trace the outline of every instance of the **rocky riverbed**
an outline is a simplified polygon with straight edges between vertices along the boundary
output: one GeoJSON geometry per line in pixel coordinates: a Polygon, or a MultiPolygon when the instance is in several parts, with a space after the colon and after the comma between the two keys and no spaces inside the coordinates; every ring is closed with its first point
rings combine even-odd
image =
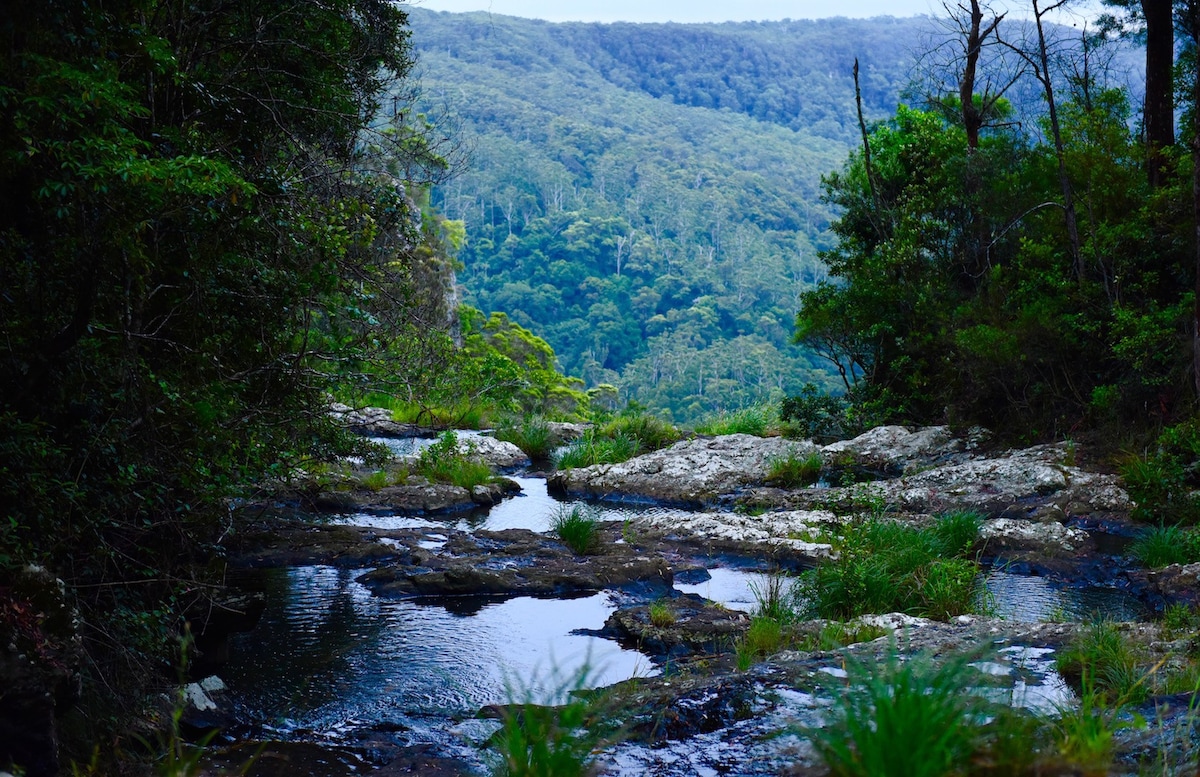
{"type": "MultiPolygon", "coordinates": [[[[1080,467],[1072,447],[1062,444],[1007,451],[990,448],[982,430],[958,437],[945,428],[882,427],[834,445],[741,435],[690,439],[626,462],[541,475],[526,473],[503,446],[476,445],[496,471],[512,475],[478,498],[471,491],[433,500],[428,483],[404,483],[377,490],[343,488],[301,497],[286,488],[252,506],[257,524],[229,545],[230,563],[268,609],[257,630],[233,638],[233,658],[209,710],[190,712],[198,727],[219,725],[236,742],[265,741],[280,758],[326,759],[329,773],[406,773],[420,762],[424,774],[480,774],[488,769],[483,743],[498,724],[476,715],[508,700],[516,689],[536,690],[553,663],[564,676],[600,662],[610,665],[583,684],[612,688],[627,736],[599,759],[605,773],[663,775],[821,773],[801,730],[818,724],[844,680],[843,664],[857,656],[882,661],[890,651],[944,655],[973,650],[990,692],[1049,716],[1076,703],[1074,693],[1054,669],[1054,656],[1080,629],[1084,602],[1095,602],[1118,618],[1146,616],[1172,602],[1195,600],[1200,566],[1144,571],[1121,551],[1138,529],[1127,516],[1132,504],[1116,476],[1080,467]],[[819,644],[822,620],[796,625],[796,633],[815,635],[810,650],[789,650],[739,667],[734,648],[750,626],[751,587],[766,585],[766,570],[804,571],[837,557],[837,528],[871,514],[919,528],[952,509],[976,510],[985,518],[974,550],[984,570],[979,583],[994,598],[993,613],[932,621],[893,613],[838,627],[852,644],[837,649],[819,644]],[[601,521],[595,552],[580,556],[548,531],[548,512],[586,503],[601,521]],[[817,454],[836,477],[805,489],[767,486],[769,464],[781,456],[817,454]],[[1022,608],[1035,590],[1049,601],[1039,609],[1022,608]],[[588,651],[582,657],[556,654],[568,645],[588,651]],[[266,649],[268,665],[244,655],[266,649]],[[254,682],[266,672],[278,686],[254,682]]],[[[1190,649],[1152,623],[1134,621],[1119,627],[1149,654],[1171,662],[1190,649]]],[[[1122,734],[1117,773],[1132,773],[1136,759],[1161,746],[1162,730],[1122,734]]],[[[1152,699],[1141,713],[1175,724],[1186,707],[1177,700],[1152,699]]]]}

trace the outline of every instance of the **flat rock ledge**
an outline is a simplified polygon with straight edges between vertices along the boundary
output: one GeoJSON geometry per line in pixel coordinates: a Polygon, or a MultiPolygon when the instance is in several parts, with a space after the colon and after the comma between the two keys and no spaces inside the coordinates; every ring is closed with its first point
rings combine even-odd
{"type": "Polygon", "coordinates": [[[714,513],[661,513],[636,516],[632,519],[636,525],[652,528],[674,538],[711,541],[721,540],[736,544],[764,544],[812,559],[831,558],[834,554],[830,544],[820,541],[822,527],[843,523],[846,519],[828,511],[783,511],[753,515],[730,512],[714,513]]]}
{"type": "Polygon", "coordinates": [[[377,594],[388,596],[508,595],[555,596],[631,586],[658,595],[666,595],[673,588],[673,569],[661,556],[642,555],[629,545],[609,543],[596,555],[576,555],[556,539],[523,529],[455,534],[438,553],[409,552],[395,562],[362,575],[358,580],[377,594]]]}
{"type": "Polygon", "coordinates": [[[385,487],[378,490],[330,491],[321,493],[312,498],[312,505],[321,512],[340,514],[353,513],[426,515],[456,513],[499,504],[506,497],[521,491],[520,486],[514,481],[504,478],[468,489],[450,484],[430,483],[422,478],[412,477],[407,484],[385,487]]]}
{"type": "Polygon", "coordinates": [[[745,613],[725,608],[694,594],[685,594],[653,605],[640,605],[617,610],[607,620],[600,634],[650,654],[656,658],[678,658],[695,654],[712,654],[731,651],[734,643],[750,626],[750,617],[745,613]],[[666,613],[659,616],[659,622],[655,622],[655,613],[666,613]]]}
{"type": "Polygon", "coordinates": [[[877,507],[892,511],[931,513],[957,509],[969,509],[992,515],[1028,513],[1031,518],[1038,509],[1050,505],[1079,514],[1097,512],[1123,512],[1132,509],[1133,503],[1114,475],[1089,472],[1066,463],[1069,458],[1063,445],[1054,443],[940,466],[888,480],[860,483],[848,487],[788,490],[773,488],[755,488],[742,493],[739,498],[740,503],[778,509],[810,509],[817,507],[843,512],[877,507]]]}
{"type": "Polygon", "coordinates": [[[685,440],[665,449],[649,453],[619,464],[599,465],[556,472],[549,479],[549,488],[558,493],[596,498],[623,498],[694,507],[701,507],[715,503],[720,496],[731,493],[765,478],[772,460],[794,454],[803,456],[817,451],[818,447],[808,441],[790,441],[780,438],[763,438],[742,434],[685,440]]]}

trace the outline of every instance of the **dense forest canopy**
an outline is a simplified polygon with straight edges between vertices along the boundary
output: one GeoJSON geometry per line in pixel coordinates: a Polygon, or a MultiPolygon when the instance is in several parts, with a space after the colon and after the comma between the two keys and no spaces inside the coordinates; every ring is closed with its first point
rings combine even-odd
{"type": "Polygon", "coordinates": [[[466,242],[459,254],[465,298],[484,310],[504,312],[551,342],[565,370],[593,384],[614,383],[635,400],[687,422],[720,408],[738,407],[796,391],[807,381],[829,384],[829,372],[788,340],[800,293],[826,276],[818,253],[832,245],[827,228],[834,211],[820,202],[820,176],[844,160],[855,134],[850,46],[862,45],[868,109],[874,118],[890,112],[907,77],[908,47],[928,21],[895,19],[722,25],[553,24],[484,14],[440,14],[414,9],[412,15],[428,112],[455,116],[473,152],[470,170],[435,189],[435,201],[448,218],[465,221],[466,242]]]}
{"type": "MultiPolygon", "coordinates": [[[[628,398],[682,421],[795,393],[808,382],[839,391],[836,371],[809,348],[790,343],[792,318],[803,294],[827,278],[822,252],[833,249],[837,238],[828,228],[842,204],[822,198],[822,176],[838,167],[860,140],[852,68],[857,57],[864,117],[872,122],[891,115],[906,88],[916,102],[940,90],[946,64],[930,54],[948,34],[945,20],[888,18],[694,25],[662,24],[555,24],[495,15],[437,13],[412,10],[424,90],[422,105],[431,115],[452,116],[473,151],[470,169],[435,189],[433,199],[448,218],[464,221],[466,241],[459,254],[465,299],[483,310],[500,311],[550,341],[565,371],[594,385],[612,383],[628,398]]],[[[1042,100],[1035,81],[1023,77],[1006,94],[1006,103],[1026,108],[1024,129],[1036,135],[1042,100]]],[[[1055,32],[1067,49],[1079,47],[1070,28],[1055,32]]],[[[983,55],[988,64],[1006,59],[993,47],[983,55]]]]}

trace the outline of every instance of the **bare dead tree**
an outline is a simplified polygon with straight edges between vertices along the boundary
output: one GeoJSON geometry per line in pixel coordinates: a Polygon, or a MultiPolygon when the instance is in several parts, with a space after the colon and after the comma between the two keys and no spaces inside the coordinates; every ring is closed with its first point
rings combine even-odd
{"type": "Polygon", "coordinates": [[[1000,38],[1006,47],[1028,63],[1035,78],[1041,86],[1047,105],[1050,128],[1058,164],[1058,176],[1063,198],[1063,204],[1069,248],[1077,279],[1083,281],[1085,273],[1078,227],[1074,192],[1066,167],[1065,150],[1058,113],[1054,81],[1050,60],[1050,44],[1047,40],[1044,20],[1047,15],[1066,6],[1070,0],[1060,0],[1042,8],[1038,0],[1031,0],[1033,12],[1033,28],[1036,34],[1036,40],[1032,42],[1025,41],[1013,42],[1000,38]]]}

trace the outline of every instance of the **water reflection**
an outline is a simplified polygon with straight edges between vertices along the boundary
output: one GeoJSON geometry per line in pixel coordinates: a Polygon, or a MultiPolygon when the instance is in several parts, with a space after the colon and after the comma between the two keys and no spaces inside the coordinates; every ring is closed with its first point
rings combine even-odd
{"type": "Polygon", "coordinates": [[[1099,616],[1118,621],[1147,619],[1151,614],[1148,607],[1130,593],[1121,589],[1096,587],[1074,588],[1053,582],[1043,577],[1014,574],[998,569],[989,571],[984,577],[984,582],[992,599],[996,616],[1017,622],[1080,621],[1099,616]]]}
{"type": "Polygon", "coordinates": [[[560,684],[556,677],[570,676],[586,665],[595,668],[588,678],[589,687],[607,685],[633,676],[656,674],[646,657],[603,639],[570,634],[574,629],[599,629],[614,607],[603,593],[571,600],[461,598],[396,601],[375,597],[354,580],[355,572],[327,567],[305,567],[265,573],[270,606],[256,629],[235,641],[233,662],[223,671],[244,719],[257,720],[280,736],[302,731],[331,735],[355,723],[387,721],[410,725],[414,716],[459,717],[472,715],[480,706],[508,701],[513,689],[540,697],[560,684]]]}

